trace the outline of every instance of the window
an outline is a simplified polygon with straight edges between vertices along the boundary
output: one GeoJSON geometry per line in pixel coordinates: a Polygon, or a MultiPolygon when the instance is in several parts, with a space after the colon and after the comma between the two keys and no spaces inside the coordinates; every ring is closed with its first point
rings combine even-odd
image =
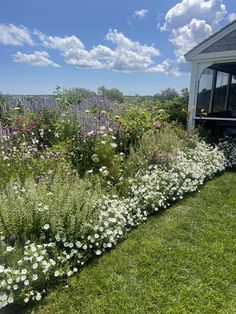
{"type": "Polygon", "coordinates": [[[232,111],[236,110],[236,77],[234,74],[232,77],[230,90],[229,99],[228,108],[231,112],[232,111]]]}
{"type": "Polygon", "coordinates": [[[226,107],[225,109],[227,90],[229,74],[224,72],[218,71],[217,72],[217,77],[215,89],[214,94],[213,110],[212,110],[214,113],[219,112],[225,111],[226,107]]]}
{"type": "Polygon", "coordinates": [[[211,96],[212,84],[214,70],[207,68],[202,73],[199,83],[198,93],[197,106],[197,110],[196,112],[197,116],[201,115],[201,110],[204,110],[205,112],[209,112],[211,96]]]}

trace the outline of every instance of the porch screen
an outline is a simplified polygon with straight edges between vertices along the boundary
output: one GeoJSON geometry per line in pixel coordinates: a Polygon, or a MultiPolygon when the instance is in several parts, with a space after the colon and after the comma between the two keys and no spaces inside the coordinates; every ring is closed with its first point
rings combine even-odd
{"type": "Polygon", "coordinates": [[[209,112],[210,103],[211,95],[212,83],[214,70],[207,68],[202,72],[202,74],[199,83],[198,93],[197,106],[196,115],[199,116],[201,115],[201,111],[208,112],[209,112]]]}
{"type": "Polygon", "coordinates": [[[229,98],[228,109],[232,111],[235,111],[236,109],[236,76],[234,75],[233,74],[231,82],[229,98]]]}
{"type": "Polygon", "coordinates": [[[227,92],[228,80],[229,74],[224,72],[218,71],[217,72],[217,77],[215,89],[214,94],[213,111],[214,113],[219,112],[225,111],[226,97],[227,92]]]}

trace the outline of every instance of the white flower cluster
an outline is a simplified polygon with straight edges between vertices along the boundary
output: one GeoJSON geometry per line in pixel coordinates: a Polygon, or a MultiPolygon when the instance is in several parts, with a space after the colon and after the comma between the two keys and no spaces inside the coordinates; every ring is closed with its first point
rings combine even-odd
{"type": "Polygon", "coordinates": [[[35,137],[34,137],[27,141],[25,138],[21,138],[16,135],[13,137],[9,135],[4,135],[0,140],[0,145],[1,149],[0,153],[3,157],[4,160],[16,160],[17,158],[21,158],[22,160],[26,160],[31,158],[36,155],[39,154],[39,147],[40,145],[43,149],[43,145],[39,144],[39,140],[35,137]]]}
{"type": "MultiPolygon", "coordinates": [[[[130,180],[130,193],[128,198],[119,198],[115,195],[103,197],[95,206],[99,214],[95,220],[87,222],[84,226],[85,231],[81,238],[70,241],[58,233],[49,243],[41,244],[27,243],[23,250],[22,257],[15,266],[0,265],[0,308],[15,302],[27,302],[31,300],[40,301],[46,283],[59,277],[70,276],[90,258],[95,255],[100,255],[108,249],[113,248],[122,237],[133,227],[137,226],[147,219],[148,215],[159,209],[168,207],[171,202],[182,198],[184,194],[194,191],[208,178],[225,169],[227,162],[223,152],[200,141],[195,148],[186,152],[177,151],[175,157],[173,157],[171,169],[152,166],[144,173],[139,172],[136,177],[130,180]]],[[[2,236],[0,245],[5,247],[5,254],[14,254],[14,248],[6,245],[4,236],[2,236]]],[[[50,224],[45,224],[42,229],[50,233],[50,224]]]]}
{"type": "Polygon", "coordinates": [[[229,140],[221,142],[219,145],[219,147],[223,152],[226,157],[227,161],[227,162],[226,166],[230,168],[235,167],[236,165],[236,143],[235,139],[229,139],[229,140]]]}
{"type": "Polygon", "coordinates": [[[172,163],[171,169],[162,169],[157,166],[151,166],[147,172],[142,176],[137,175],[136,184],[131,184],[131,190],[135,198],[139,200],[142,208],[149,206],[156,211],[160,208],[166,208],[172,202],[183,197],[184,194],[195,191],[207,178],[211,178],[216,173],[225,169],[226,159],[223,153],[216,148],[213,148],[205,143],[199,142],[194,150],[191,150],[187,153],[177,151],[172,163]]]}
{"type": "MultiPolygon", "coordinates": [[[[56,263],[53,259],[48,257],[48,254],[51,249],[55,247],[55,243],[51,242],[46,244],[38,245],[29,242],[25,245],[23,253],[22,258],[17,261],[17,265],[13,268],[14,267],[8,267],[4,265],[0,265],[0,308],[12,303],[17,299],[22,298],[25,303],[29,302],[30,299],[38,301],[42,298],[42,292],[46,291],[37,291],[38,282],[40,278],[44,277],[44,279],[49,278],[48,273],[51,269],[55,267],[56,263]]],[[[9,254],[14,251],[14,248],[6,246],[6,252],[9,254]]],[[[4,238],[1,237],[1,247],[4,243],[4,238]]]]}

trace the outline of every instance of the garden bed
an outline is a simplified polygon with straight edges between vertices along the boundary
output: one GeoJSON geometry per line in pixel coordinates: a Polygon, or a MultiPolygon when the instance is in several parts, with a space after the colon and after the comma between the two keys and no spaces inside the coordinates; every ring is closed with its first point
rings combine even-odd
{"type": "Polygon", "coordinates": [[[235,214],[236,192],[236,172],[226,172],[207,183],[197,192],[172,206],[166,211],[162,211],[157,215],[151,218],[144,224],[129,234],[128,238],[119,245],[111,252],[103,256],[86,267],[77,275],[53,289],[43,301],[32,308],[28,308],[27,313],[38,314],[63,313],[95,313],[99,314],[108,313],[189,313],[234,313],[236,308],[235,299],[235,271],[234,267],[235,253],[234,243],[235,239],[235,214]]]}
{"type": "MultiPolygon", "coordinates": [[[[125,104],[119,116],[111,110],[96,112],[96,116],[106,116],[106,120],[98,119],[95,127],[90,130],[82,128],[77,119],[69,110],[33,112],[7,112],[4,131],[1,140],[0,169],[1,167],[0,218],[0,307],[15,304],[20,307],[32,301],[40,301],[50,286],[75,274],[90,260],[115,247],[127,234],[131,229],[139,225],[160,209],[165,209],[188,193],[195,191],[206,181],[227,167],[235,165],[235,152],[233,144],[224,143],[219,147],[210,145],[199,139],[196,133],[185,131],[178,123],[169,122],[167,112],[157,106],[136,106],[132,104],[125,104]],[[112,128],[109,121],[113,121],[112,128]]],[[[94,112],[85,112],[94,119],[94,112]]]]}

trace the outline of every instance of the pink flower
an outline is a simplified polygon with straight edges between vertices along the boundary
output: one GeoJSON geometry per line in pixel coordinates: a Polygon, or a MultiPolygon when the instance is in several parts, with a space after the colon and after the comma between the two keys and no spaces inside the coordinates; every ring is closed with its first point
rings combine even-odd
{"type": "Polygon", "coordinates": [[[15,123],[18,125],[22,123],[22,120],[20,118],[16,118],[15,123]]]}
{"type": "Polygon", "coordinates": [[[115,143],[111,143],[112,148],[116,148],[118,145],[115,143]]]}
{"type": "Polygon", "coordinates": [[[156,128],[154,129],[160,130],[161,126],[161,123],[160,122],[156,122],[154,126],[156,128]]]}
{"type": "Polygon", "coordinates": [[[86,133],[85,136],[86,137],[91,137],[94,133],[93,129],[92,131],[86,133]]]}

